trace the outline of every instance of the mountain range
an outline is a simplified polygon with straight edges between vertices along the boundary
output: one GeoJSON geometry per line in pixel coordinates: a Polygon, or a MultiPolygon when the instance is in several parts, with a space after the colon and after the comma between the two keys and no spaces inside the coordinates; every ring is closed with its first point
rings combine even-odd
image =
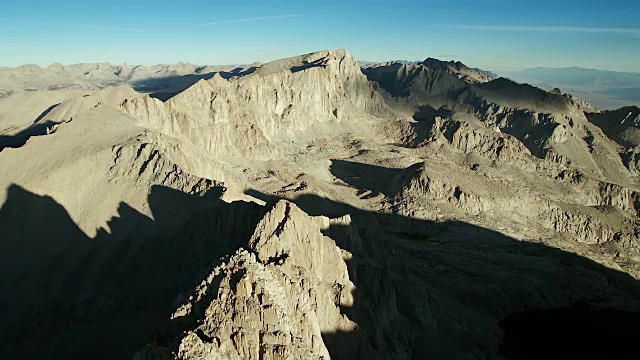
{"type": "Polygon", "coordinates": [[[527,82],[537,86],[548,88],[560,88],[564,91],[572,93],[588,101],[601,109],[610,110],[626,106],[640,106],[640,73],[620,72],[598,70],[575,67],[559,68],[551,68],[539,67],[513,72],[501,72],[506,76],[520,82],[527,82]]]}
{"type": "Polygon", "coordinates": [[[606,112],[560,89],[542,89],[464,65],[430,58],[420,62],[359,63],[346,49],[320,51],[266,63],[223,67],[201,67],[185,64],[139,67],[98,64],[0,69],[0,235],[0,358],[242,359],[501,359],[591,357],[626,358],[635,351],[635,331],[640,312],[640,109],[630,106],[606,112]]]}

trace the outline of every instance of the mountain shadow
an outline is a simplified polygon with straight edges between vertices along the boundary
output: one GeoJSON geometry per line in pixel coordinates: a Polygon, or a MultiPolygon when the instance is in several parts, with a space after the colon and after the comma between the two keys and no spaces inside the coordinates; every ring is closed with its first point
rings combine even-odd
{"type": "Polygon", "coordinates": [[[437,117],[443,118],[447,118],[453,116],[454,114],[453,110],[447,109],[444,105],[437,109],[429,105],[423,105],[418,108],[414,114],[413,119],[417,121],[432,121],[437,117]]]}
{"type": "Polygon", "coordinates": [[[179,76],[173,76],[158,78],[150,78],[140,80],[130,83],[130,87],[139,92],[148,93],[153,97],[163,101],[167,100],[188,88],[200,80],[208,80],[212,78],[217,74],[227,80],[248,75],[255,71],[258,67],[250,67],[248,68],[236,68],[230,71],[224,71],[204,73],[191,74],[179,76]]]}
{"type": "Polygon", "coordinates": [[[37,123],[50,113],[59,105],[61,104],[59,103],[52,105],[42,112],[33,122],[33,123],[37,123]]]}
{"type": "MultiPolygon", "coordinates": [[[[53,126],[57,124],[56,122],[50,120],[43,122],[39,123],[37,118],[32,125],[25,129],[14,135],[0,135],[0,152],[6,148],[17,148],[22,146],[26,144],[29,139],[34,136],[41,136],[49,134],[53,126]]],[[[47,115],[43,113],[42,117],[47,115]]]]}
{"type": "MultiPolygon", "coordinates": [[[[640,283],[626,273],[611,269],[586,258],[537,243],[520,241],[491,230],[460,221],[435,222],[410,218],[391,213],[370,212],[312,194],[306,194],[290,199],[308,214],[335,217],[349,215],[352,222],[332,225],[324,232],[341,247],[352,253],[353,259],[348,263],[350,276],[356,287],[354,306],[344,312],[360,326],[353,332],[331,332],[322,334],[333,359],[365,358],[456,359],[502,358],[515,359],[543,358],[554,359],[602,357],[624,359],[635,359],[634,337],[637,320],[640,316],[640,283]],[[563,333],[559,334],[557,324],[563,321],[563,333]],[[548,334],[557,334],[560,339],[551,339],[548,334]],[[601,315],[610,313],[618,314],[612,318],[601,315]]],[[[274,198],[251,189],[250,194],[267,201],[274,198]]]]}
{"type": "Polygon", "coordinates": [[[402,168],[386,168],[378,166],[355,162],[336,159],[331,159],[330,171],[332,175],[340,179],[351,186],[359,189],[358,195],[363,195],[369,191],[365,196],[375,196],[382,194],[389,196],[394,196],[399,192],[400,188],[397,183],[398,178],[408,170],[402,168]]]}
{"type": "Polygon", "coordinates": [[[149,203],[154,220],[123,203],[119,206],[118,215],[109,222],[110,232],[102,230],[93,238],[87,237],[77,226],[63,207],[50,197],[35,195],[13,184],[8,190],[7,200],[0,210],[0,307],[0,359],[24,358],[107,359],[126,358],[143,346],[150,337],[169,323],[170,314],[182,300],[181,296],[190,292],[223,256],[231,254],[248,240],[265,210],[253,203],[226,203],[218,199],[221,189],[202,197],[187,194],[160,186],[154,186],[149,193],[149,203]]]}
{"type": "Polygon", "coordinates": [[[291,72],[294,73],[316,67],[325,68],[326,68],[326,59],[321,58],[321,59],[316,60],[311,62],[306,62],[302,65],[296,66],[291,67],[291,72]]]}
{"type": "MultiPolygon", "coordinates": [[[[633,336],[640,304],[640,284],[632,277],[579,256],[535,243],[518,241],[491,230],[458,221],[433,222],[387,213],[370,212],[308,193],[291,199],[308,214],[335,217],[349,215],[350,221],[335,222],[323,232],[354,257],[348,262],[349,274],[356,287],[354,306],[342,310],[360,326],[353,332],[324,332],[323,339],[333,359],[434,358],[527,358],[500,348],[501,339],[514,337],[546,351],[544,358],[579,357],[589,348],[589,356],[604,354],[614,358],[625,358],[634,345],[633,336]],[[548,318],[558,320],[553,309],[574,309],[593,309],[580,315],[590,321],[569,322],[565,339],[580,334],[575,327],[589,327],[600,341],[581,348],[585,339],[563,342],[566,348],[552,349],[543,336],[545,327],[554,326],[552,321],[535,326],[540,332],[518,335],[540,316],[516,318],[516,327],[500,323],[512,315],[535,310],[548,311],[548,318]],[[594,312],[613,308],[626,316],[616,317],[615,330],[594,312]]],[[[185,328],[170,321],[170,314],[215,266],[246,243],[269,206],[241,202],[227,203],[220,200],[221,188],[199,197],[154,185],[148,198],[153,220],[123,203],[109,223],[110,231],[102,230],[92,239],[83,233],[62,206],[49,196],[40,196],[14,185],[10,187],[0,213],[0,359],[27,358],[103,359],[128,358],[150,341],[171,349],[185,328]]],[[[271,202],[276,198],[252,189],[251,194],[271,202]]]]}

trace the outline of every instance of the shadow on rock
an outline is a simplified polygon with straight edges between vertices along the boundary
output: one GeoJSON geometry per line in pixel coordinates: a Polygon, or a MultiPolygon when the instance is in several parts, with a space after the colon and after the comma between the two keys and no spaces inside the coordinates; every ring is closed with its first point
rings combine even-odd
{"type": "Polygon", "coordinates": [[[367,197],[383,194],[387,196],[395,196],[401,189],[403,174],[410,172],[408,169],[400,168],[387,168],[379,166],[336,159],[331,160],[330,170],[331,174],[348,184],[359,189],[358,195],[363,195],[367,197]],[[369,190],[370,194],[364,194],[369,190]]]}
{"type": "MultiPolygon", "coordinates": [[[[607,268],[586,258],[538,244],[516,240],[491,230],[458,221],[433,222],[404,217],[396,214],[371,212],[307,193],[291,200],[309,214],[343,218],[332,222],[323,233],[352,254],[347,267],[355,288],[353,306],[341,310],[359,326],[352,332],[323,331],[324,341],[333,359],[415,358],[528,358],[524,350],[511,353],[513,338],[537,346],[544,358],[595,356],[626,358],[635,343],[632,338],[640,308],[640,284],[628,274],[607,268]],[[600,340],[582,348],[581,342],[563,341],[564,348],[552,349],[544,330],[557,325],[557,308],[580,314],[564,322],[566,336],[590,329],[600,340]],[[599,312],[616,310],[615,332],[602,318],[599,312]],[[547,311],[545,316],[518,316],[534,310],[547,311]],[[522,336],[522,328],[541,329],[522,336]]],[[[151,341],[169,349],[184,329],[170,320],[171,313],[222,258],[245,246],[268,207],[247,203],[226,203],[218,199],[220,192],[197,197],[156,185],[148,195],[153,220],[123,203],[109,225],[111,231],[101,231],[91,239],[80,230],[63,207],[50,197],[37,195],[15,186],[9,187],[7,200],[0,210],[0,314],[0,358],[126,358],[151,341]]],[[[252,189],[251,195],[271,201],[276,198],[252,189]]],[[[515,349],[528,349],[525,343],[515,349]]]]}
{"type": "Polygon", "coordinates": [[[160,100],[165,101],[185,90],[200,80],[208,80],[212,78],[217,74],[223,78],[228,80],[233,78],[240,77],[253,73],[258,68],[254,67],[248,68],[237,68],[230,71],[224,71],[184,75],[180,76],[174,76],[158,78],[152,78],[136,81],[130,84],[135,91],[146,93],[150,93],[150,96],[160,100]]]}
{"type": "Polygon", "coordinates": [[[148,199],[154,220],[123,203],[119,206],[118,215],[109,222],[110,232],[100,230],[95,238],[89,238],[80,230],[63,207],[50,197],[35,195],[13,184],[8,190],[7,200],[0,210],[0,311],[3,315],[0,324],[0,358],[99,358],[112,359],[130,356],[160,330],[168,326],[171,313],[182,300],[181,295],[188,293],[226,254],[231,254],[247,242],[264,211],[260,206],[250,203],[226,203],[218,199],[220,189],[201,197],[159,186],[153,186],[148,199]]]}
{"type": "MultiPolygon", "coordinates": [[[[49,134],[50,130],[59,123],[52,121],[46,121],[38,124],[37,119],[32,125],[18,133],[14,135],[0,135],[0,152],[6,148],[17,148],[25,145],[30,138],[36,136],[41,136],[49,134]]],[[[40,116],[47,116],[44,113],[40,116]]]]}
{"type": "MultiPolygon", "coordinates": [[[[333,359],[353,358],[355,348],[359,349],[358,358],[465,359],[493,358],[526,359],[531,358],[526,349],[536,347],[541,358],[593,357],[634,358],[633,335],[640,309],[640,284],[628,274],[608,268],[586,258],[540,244],[516,240],[497,232],[467,223],[456,221],[435,222],[409,218],[389,213],[370,212],[311,194],[303,194],[291,200],[307,213],[332,217],[350,215],[350,223],[335,223],[324,234],[335,240],[337,245],[353,254],[353,258],[349,263],[349,273],[356,287],[354,306],[343,311],[359,325],[357,331],[348,333],[325,333],[323,336],[333,359]],[[563,325],[565,341],[550,342],[546,333],[562,319],[555,315],[565,311],[574,312],[580,308],[582,321],[569,320],[563,325]],[[514,315],[534,310],[546,312],[547,316],[534,325],[530,317],[511,319],[514,315]],[[602,322],[602,311],[616,312],[616,331],[611,331],[611,322],[602,322]],[[593,333],[601,339],[586,346],[575,335],[593,333]],[[535,326],[539,331],[524,332],[523,328],[535,326]],[[366,344],[354,348],[362,340],[366,344]]],[[[271,197],[252,189],[251,194],[267,200],[271,197]]]]}

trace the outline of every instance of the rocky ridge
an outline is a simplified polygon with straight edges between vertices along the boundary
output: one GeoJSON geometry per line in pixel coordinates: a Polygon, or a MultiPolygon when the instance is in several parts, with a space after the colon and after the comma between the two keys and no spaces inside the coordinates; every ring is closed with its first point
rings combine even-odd
{"type": "Polygon", "coordinates": [[[207,81],[201,80],[193,86],[165,102],[147,96],[143,98],[124,103],[122,107],[126,112],[163,132],[175,137],[187,138],[195,145],[209,153],[265,160],[281,157],[280,149],[291,146],[304,146],[320,134],[334,134],[342,128],[357,129],[363,113],[377,115],[386,115],[390,114],[381,98],[372,88],[360,71],[354,58],[344,51],[329,51],[287,59],[264,65],[251,74],[229,82],[218,75],[207,81]],[[313,134],[312,138],[306,137],[307,132],[313,134]]]}
{"type": "Polygon", "coordinates": [[[97,64],[77,64],[71,65],[53,64],[43,68],[35,64],[25,65],[15,68],[0,68],[0,97],[5,97],[15,93],[48,90],[97,90],[113,86],[130,85],[141,91],[155,92],[173,89],[182,90],[194,83],[198,78],[210,77],[219,72],[230,73],[234,71],[238,72],[242,70],[242,66],[235,65],[223,66],[203,66],[181,63],[176,64],[147,66],[141,65],[117,65],[105,63],[97,64]]]}

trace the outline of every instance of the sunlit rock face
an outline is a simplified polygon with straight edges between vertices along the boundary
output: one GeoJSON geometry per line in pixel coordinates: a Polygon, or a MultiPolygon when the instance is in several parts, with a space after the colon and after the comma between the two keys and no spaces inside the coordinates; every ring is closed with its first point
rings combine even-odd
{"type": "MultiPolygon", "coordinates": [[[[322,234],[321,229],[329,227],[329,219],[324,217],[310,217],[295,205],[285,201],[278,201],[259,223],[249,243],[249,249],[238,252],[221,268],[217,269],[203,283],[196,294],[174,314],[174,318],[189,316],[201,316],[200,326],[188,332],[180,342],[177,357],[181,359],[194,359],[205,355],[212,358],[322,359],[331,357],[323,339],[323,333],[352,332],[358,326],[341,311],[341,307],[352,307],[354,286],[349,278],[345,261],[351,259],[351,254],[337,247],[334,241],[322,234]],[[206,308],[203,314],[194,314],[193,309],[199,306],[206,308]],[[201,304],[207,296],[212,299],[209,303],[201,304]]],[[[345,354],[360,354],[359,344],[355,343],[340,351],[345,354]]]]}
{"type": "Polygon", "coordinates": [[[264,65],[248,75],[229,82],[217,75],[208,81],[202,80],[165,102],[148,97],[123,104],[122,108],[135,117],[143,119],[147,124],[173,136],[186,139],[205,151],[218,155],[231,155],[262,160],[275,159],[283,156],[280,147],[309,140],[309,131],[316,136],[322,135],[322,127],[329,127],[328,131],[334,132],[344,126],[353,127],[363,114],[389,114],[379,94],[375,92],[351,55],[343,50],[334,50],[285,59],[264,65]]]}

